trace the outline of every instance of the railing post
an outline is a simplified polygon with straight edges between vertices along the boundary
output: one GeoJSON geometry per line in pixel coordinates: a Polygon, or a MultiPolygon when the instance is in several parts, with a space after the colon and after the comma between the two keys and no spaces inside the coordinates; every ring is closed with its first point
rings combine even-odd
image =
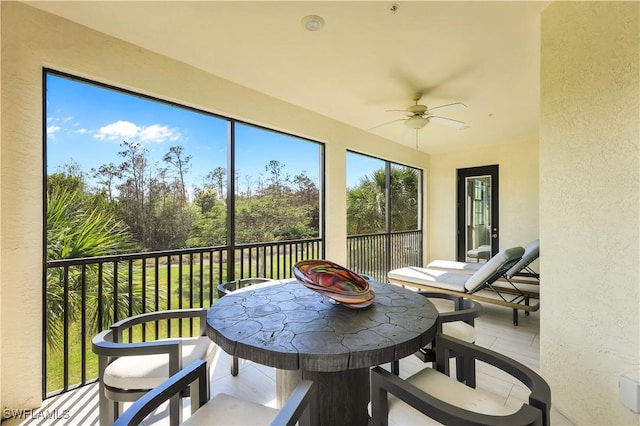
{"type": "MultiPolygon", "coordinates": [[[[227,272],[226,281],[231,281],[235,280],[235,196],[235,175],[228,173],[227,178],[227,242],[228,246],[227,261],[227,272]]],[[[230,120],[228,124],[227,154],[227,170],[235,170],[235,143],[232,142],[235,140],[235,121],[230,120]]]]}
{"type": "Polygon", "coordinates": [[[385,270],[389,271],[391,267],[391,254],[392,218],[391,211],[392,207],[391,200],[391,163],[387,161],[385,164],[385,201],[386,205],[385,214],[385,250],[386,254],[384,257],[384,262],[385,270]]]}

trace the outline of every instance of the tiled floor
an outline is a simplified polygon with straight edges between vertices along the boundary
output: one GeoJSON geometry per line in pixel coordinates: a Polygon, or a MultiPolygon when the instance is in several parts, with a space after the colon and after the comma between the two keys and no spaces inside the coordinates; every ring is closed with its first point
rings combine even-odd
{"type": "MultiPolygon", "coordinates": [[[[476,320],[478,339],[476,343],[516,359],[534,370],[539,371],[539,311],[528,316],[520,315],[520,323],[518,327],[512,326],[510,309],[491,305],[485,305],[483,315],[476,320]]],[[[234,377],[230,375],[230,357],[222,351],[216,354],[212,368],[211,395],[222,392],[276,407],[275,370],[255,363],[241,360],[239,376],[234,377]]],[[[97,386],[91,385],[46,401],[40,411],[34,411],[21,420],[14,419],[3,422],[2,426],[87,425],[96,425],[98,420],[97,386]]],[[[479,366],[477,373],[478,386],[500,396],[506,405],[519,404],[527,399],[528,391],[523,385],[504,373],[493,370],[489,367],[479,366]]],[[[411,356],[400,361],[400,375],[403,379],[426,366],[417,358],[411,356]]],[[[166,425],[166,410],[159,410],[156,414],[146,420],[145,425],[166,425]]],[[[569,421],[553,408],[551,418],[553,426],[572,425],[569,421]]],[[[436,424],[425,419],[425,424],[436,424]]]]}

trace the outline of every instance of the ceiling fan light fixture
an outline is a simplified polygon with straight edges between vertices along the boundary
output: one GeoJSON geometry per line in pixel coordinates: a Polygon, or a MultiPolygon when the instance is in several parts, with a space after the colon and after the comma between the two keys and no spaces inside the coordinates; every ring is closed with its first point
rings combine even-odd
{"type": "Polygon", "coordinates": [[[413,116],[411,117],[405,121],[405,126],[411,129],[415,130],[419,130],[426,126],[429,122],[429,117],[413,116]]]}
{"type": "Polygon", "coordinates": [[[309,31],[317,31],[323,28],[325,22],[323,18],[319,16],[315,15],[308,15],[302,18],[302,23],[305,29],[309,31]]]}

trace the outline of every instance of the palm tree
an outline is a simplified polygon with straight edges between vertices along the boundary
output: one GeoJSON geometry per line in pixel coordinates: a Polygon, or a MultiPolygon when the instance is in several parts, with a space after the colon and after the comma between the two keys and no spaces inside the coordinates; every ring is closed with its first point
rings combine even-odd
{"type": "Polygon", "coordinates": [[[348,191],[347,200],[348,233],[352,235],[384,232],[386,224],[386,209],[391,208],[391,230],[397,231],[417,229],[418,201],[418,170],[407,167],[393,166],[390,170],[390,208],[386,204],[386,173],[384,168],[379,169],[361,178],[359,184],[354,188],[348,191]]]}
{"type": "MultiPolygon", "coordinates": [[[[86,316],[92,329],[96,331],[109,326],[113,322],[115,305],[118,305],[118,317],[127,316],[130,303],[136,313],[142,311],[139,282],[130,295],[126,279],[115,279],[113,264],[106,263],[102,269],[102,294],[98,294],[98,266],[47,268],[46,303],[46,313],[47,340],[51,348],[60,348],[65,316],[70,323],[77,322],[82,314],[82,296],[86,295],[86,316]],[[118,301],[114,303],[114,282],[118,282],[118,301]],[[99,307],[102,306],[103,318],[102,324],[97,324],[99,307]],[[66,275],[67,299],[65,304],[65,277],[66,275]]],[[[87,199],[80,189],[61,186],[47,193],[47,260],[95,257],[124,252],[133,248],[130,235],[125,225],[116,219],[112,212],[100,207],[100,202],[87,199]]]]}
{"type": "Polygon", "coordinates": [[[386,177],[384,169],[377,169],[370,175],[366,175],[361,178],[359,184],[354,188],[348,191],[347,196],[347,215],[348,233],[351,235],[384,232],[385,228],[385,220],[386,208],[385,199],[386,177]]]}
{"type": "Polygon", "coordinates": [[[413,230],[418,228],[418,193],[419,186],[417,169],[401,166],[393,165],[390,170],[391,210],[391,231],[400,231],[413,230]]]}

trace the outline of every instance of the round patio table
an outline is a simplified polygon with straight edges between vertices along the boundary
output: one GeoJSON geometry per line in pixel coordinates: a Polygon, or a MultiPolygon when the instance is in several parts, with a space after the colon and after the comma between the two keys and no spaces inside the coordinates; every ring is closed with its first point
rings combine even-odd
{"type": "Polygon", "coordinates": [[[315,381],[317,388],[312,415],[312,423],[322,425],[364,425],[368,424],[369,380],[370,367],[398,360],[414,353],[432,341],[435,335],[438,311],[430,301],[414,292],[392,284],[370,283],[377,294],[372,304],[364,308],[353,309],[337,303],[305,287],[293,279],[277,284],[262,285],[230,293],[213,304],[207,315],[207,335],[228,354],[276,368],[278,402],[282,403],[301,379],[315,381]]]}

